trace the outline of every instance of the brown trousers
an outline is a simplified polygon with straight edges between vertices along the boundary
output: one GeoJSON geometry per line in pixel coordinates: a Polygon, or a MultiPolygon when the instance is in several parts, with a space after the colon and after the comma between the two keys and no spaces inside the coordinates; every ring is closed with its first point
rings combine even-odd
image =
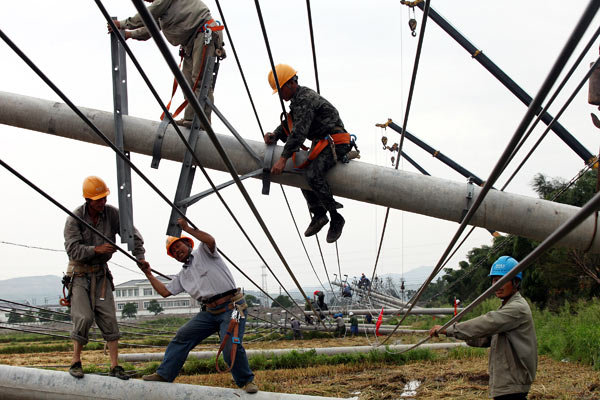
{"type": "Polygon", "coordinates": [[[102,293],[104,277],[104,271],[99,271],[92,274],[86,274],[83,276],[74,276],[72,279],[71,302],[71,317],[73,324],[73,328],[70,337],[85,346],[89,341],[88,333],[95,321],[102,334],[103,338],[107,341],[112,341],[117,340],[121,336],[118,328],[113,293],[111,290],[110,284],[106,285],[106,293],[102,293]],[[92,279],[96,279],[95,289],[95,293],[90,293],[92,279]],[[91,296],[94,296],[95,308],[92,308],[92,300],[91,296]]]}

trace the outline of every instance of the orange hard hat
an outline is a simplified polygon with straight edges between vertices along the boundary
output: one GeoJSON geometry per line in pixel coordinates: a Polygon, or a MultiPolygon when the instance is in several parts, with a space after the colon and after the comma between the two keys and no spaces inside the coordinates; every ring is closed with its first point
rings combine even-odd
{"type": "MultiPolygon", "coordinates": [[[[279,64],[275,66],[275,68],[280,88],[298,73],[294,68],[289,65],[285,64],[279,64]]],[[[277,93],[277,86],[274,77],[272,69],[268,75],[268,79],[269,83],[273,90],[273,94],[277,93]]]]}
{"type": "Polygon", "coordinates": [[[183,236],[181,237],[168,236],[166,240],[166,246],[167,254],[172,257],[175,258],[173,254],[171,252],[171,248],[174,243],[180,240],[183,240],[187,242],[192,249],[193,249],[194,245],[194,243],[192,239],[188,237],[183,236]]]}
{"type": "Polygon", "coordinates": [[[100,178],[96,176],[88,176],[83,183],[83,197],[87,199],[96,200],[100,199],[107,196],[111,193],[105,182],[100,178]]]}

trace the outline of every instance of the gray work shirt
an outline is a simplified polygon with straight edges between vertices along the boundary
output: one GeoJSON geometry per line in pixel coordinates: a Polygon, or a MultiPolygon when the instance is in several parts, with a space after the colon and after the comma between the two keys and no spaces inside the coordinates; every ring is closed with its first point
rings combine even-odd
{"type": "MultiPolygon", "coordinates": [[[[70,260],[79,262],[88,265],[102,265],[112,258],[112,254],[96,254],[94,248],[105,243],[107,241],[74,218],[70,216],[67,218],[64,230],[65,246],[66,251],[70,260]]],[[[115,243],[116,235],[120,232],[119,211],[116,207],[105,205],[104,211],[100,214],[97,222],[95,225],[87,212],[87,203],[73,210],[73,213],[95,228],[115,243]]],[[[143,245],[143,239],[138,230],[134,228],[134,246],[133,255],[139,260],[144,259],[145,251],[143,245]]]]}
{"type": "Polygon", "coordinates": [[[500,309],[489,312],[483,315],[464,322],[454,324],[447,329],[447,335],[455,338],[466,340],[468,345],[476,347],[490,347],[489,362],[489,375],[490,397],[496,397],[516,393],[528,393],[531,385],[535,378],[537,366],[537,342],[534,323],[532,317],[530,308],[526,300],[517,291],[500,309]]]}
{"type": "Polygon", "coordinates": [[[214,296],[237,288],[234,279],[229,269],[225,264],[218,252],[215,244],[215,251],[211,252],[209,248],[206,244],[202,243],[197,249],[193,250],[190,256],[180,271],[173,280],[169,281],[166,285],[167,290],[174,296],[185,291],[198,300],[206,300],[214,296]]]}
{"type": "MultiPolygon", "coordinates": [[[[190,40],[194,38],[198,30],[203,24],[212,18],[208,7],[200,0],[155,0],[148,8],[148,10],[157,22],[165,37],[172,45],[176,46],[189,44],[190,40]]],[[[135,16],[119,21],[121,28],[130,29],[135,29],[131,34],[132,38],[138,40],[148,40],[151,36],[138,13],[137,13],[135,16]]]]}

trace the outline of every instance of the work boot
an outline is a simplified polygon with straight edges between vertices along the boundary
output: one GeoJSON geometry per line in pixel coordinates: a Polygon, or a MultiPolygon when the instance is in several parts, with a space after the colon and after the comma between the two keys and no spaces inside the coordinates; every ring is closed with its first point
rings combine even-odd
{"type": "Polygon", "coordinates": [[[141,380],[148,381],[167,382],[167,380],[163,378],[163,377],[156,373],[149,375],[144,375],[141,380]]]}
{"type": "Polygon", "coordinates": [[[312,218],[311,222],[306,230],[304,234],[307,238],[308,237],[312,236],[318,233],[329,221],[329,219],[326,214],[321,214],[323,215],[314,215],[312,218]]]}
{"type": "Polygon", "coordinates": [[[248,382],[247,384],[243,386],[243,389],[246,393],[253,394],[258,392],[258,386],[252,382],[248,382]]]}
{"type": "Polygon", "coordinates": [[[80,379],[84,377],[84,373],[82,367],[82,365],[80,361],[73,363],[70,367],[69,371],[70,375],[78,379],[80,379]]]}
{"type": "Polygon", "coordinates": [[[130,377],[125,372],[122,366],[117,366],[113,368],[109,371],[109,376],[114,377],[116,377],[122,380],[128,380],[130,377]]]}
{"type": "Polygon", "coordinates": [[[186,127],[187,128],[191,128],[192,126],[192,120],[187,120],[182,118],[182,119],[177,120],[175,121],[177,125],[186,127]]]}
{"type": "Polygon", "coordinates": [[[337,241],[341,235],[345,222],[344,218],[338,213],[332,215],[332,217],[326,240],[329,243],[333,243],[337,241]]]}

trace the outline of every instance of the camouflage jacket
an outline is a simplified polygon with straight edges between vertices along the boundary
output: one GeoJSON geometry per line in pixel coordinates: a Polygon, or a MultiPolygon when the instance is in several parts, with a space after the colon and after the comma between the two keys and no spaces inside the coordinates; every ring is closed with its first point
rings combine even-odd
{"type": "Polygon", "coordinates": [[[281,125],[275,129],[274,134],[285,143],[284,149],[282,153],[282,157],[287,158],[291,157],[294,152],[298,151],[300,147],[306,139],[315,140],[319,140],[324,138],[329,134],[345,132],[345,128],[337,110],[331,103],[311,89],[300,85],[291,100],[289,117],[291,117],[293,122],[292,132],[288,138],[281,125]]]}
{"type": "MultiPolygon", "coordinates": [[[[200,0],[156,0],[147,8],[157,22],[166,38],[171,44],[176,46],[181,45],[185,46],[191,39],[195,37],[198,30],[204,22],[211,19],[210,11],[206,5],[200,0]]],[[[135,16],[119,21],[122,28],[129,29],[135,29],[132,33],[132,38],[138,40],[148,40],[151,36],[138,13],[137,13],[135,16]]]]}

